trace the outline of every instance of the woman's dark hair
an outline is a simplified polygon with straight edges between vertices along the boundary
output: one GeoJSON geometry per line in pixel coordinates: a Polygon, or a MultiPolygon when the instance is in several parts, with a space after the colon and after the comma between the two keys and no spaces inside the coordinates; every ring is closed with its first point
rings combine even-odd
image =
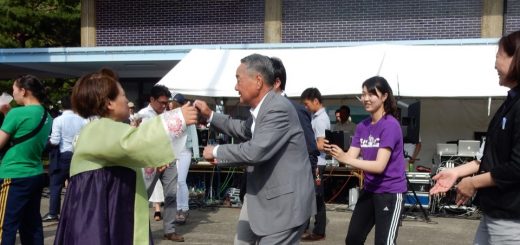
{"type": "Polygon", "coordinates": [[[102,70],[82,76],[76,83],[73,88],[71,98],[72,106],[73,110],[83,117],[86,118],[93,116],[99,116],[104,117],[108,116],[108,110],[107,106],[109,101],[115,100],[119,93],[119,84],[116,73],[114,71],[104,68],[102,70]]]}
{"type": "Polygon", "coordinates": [[[28,74],[20,76],[16,79],[15,79],[14,83],[18,88],[22,88],[26,90],[31,91],[32,94],[41,104],[45,106],[45,105],[49,104],[49,102],[46,95],[46,89],[41,81],[35,76],[28,74]]]}
{"type": "Polygon", "coordinates": [[[514,81],[515,82],[520,83],[520,31],[515,31],[506,36],[501,38],[498,43],[499,47],[510,57],[512,57],[512,61],[507,74],[505,78],[506,81],[510,82],[514,81]]]}
{"type": "Polygon", "coordinates": [[[387,98],[384,102],[384,110],[386,114],[389,114],[397,118],[397,108],[396,99],[394,98],[392,90],[385,78],[376,76],[370,78],[363,82],[362,87],[366,87],[367,90],[370,94],[377,95],[377,91],[383,94],[388,94],[387,98]]]}

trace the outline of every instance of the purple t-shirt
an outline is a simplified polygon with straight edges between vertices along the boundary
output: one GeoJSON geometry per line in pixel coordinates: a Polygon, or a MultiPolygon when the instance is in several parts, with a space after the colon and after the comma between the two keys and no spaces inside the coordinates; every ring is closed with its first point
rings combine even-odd
{"type": "Polygon", "coordinates": [[[377,154],[379,148],[391,148],[391,155],[389,161],[381,174],[373,174],[364,172],[364,189],[371,192],[378,193],[403,193],[407,191],[407,187],[405,175],[405,162],[403,150],[403,141],[401,128],[398,121],[394,117],[389,115],[385,115],[376,124],[371,124],[371,118],[369,117],[358,124],[352,142],[352,146],[361,149],[361,155],[364,160],[376,160],[377,154]]]}

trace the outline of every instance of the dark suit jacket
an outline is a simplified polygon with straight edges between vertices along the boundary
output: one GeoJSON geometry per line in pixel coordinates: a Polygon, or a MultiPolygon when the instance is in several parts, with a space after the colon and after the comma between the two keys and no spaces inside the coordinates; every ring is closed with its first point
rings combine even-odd
{"type": "Polygon", "coordinates": [[[245,165],[254,167],[253,172],[247,172],[247,211],[251,228],[257,235],[262,236],[273,234],[304,224],[315,212],[316,208],[313,180],[309,170],[310,164],[304,134],[294,107],[286,98],[271,91],[266,96],[259,110],[255,125],[254,133],[251,134],[252,117],[246,121],[234,119],[226,115],[214,113],[211,124],[222,132],[234,137],[248,140],[242,143],[236,144],[220,145],[217,150],[217,164],[237,166],[245,165]]]}
{"type": "Polygon", "coordinates": [[[312,118],[311,113],[302,105],[296,102],[291,101],[297,112],[300,123],[303,130],[306,142],[307,150],[309,155],[309,159],[313,170],[316,168],[318,159],[317,158],[320,154],[319,149],[318,151],[315,135],[311,125],[312,118]]]}

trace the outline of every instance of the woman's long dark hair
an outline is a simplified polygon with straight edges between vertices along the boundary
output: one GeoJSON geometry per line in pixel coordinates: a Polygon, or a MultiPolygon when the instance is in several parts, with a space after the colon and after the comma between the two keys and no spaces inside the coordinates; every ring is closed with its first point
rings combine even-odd
{"type": "Polygon", "coordinates": [[[394,96],[391,88],[385,78],[376,76],[370,78],[363,82],[362,87],[366,87],[369,93],[374,95],[378,95],[377,90],[383,94],[388,94],[387,98],[384,102],[384,110],[386,114],[389,114],[397,118],[397,107],[396,100],[394,96]]]}

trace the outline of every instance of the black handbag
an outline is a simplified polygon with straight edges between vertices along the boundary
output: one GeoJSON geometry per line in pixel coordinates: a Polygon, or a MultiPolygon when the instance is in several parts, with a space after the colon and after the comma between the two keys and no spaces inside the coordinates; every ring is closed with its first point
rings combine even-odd
{"type": "Polygon", "coordinates": [[[10,138],[10,140],[6,143],[2,149],[0,149],[0,156],[4,156],[7,151],[12,147],[17,144],[21,143],[35,136],[41,129],[45,123],[46,120],[48,115],[46,108],[44,106],[44,112],[41,120],[35,129],[34,129],[30,132],[20,137],[16,138],[10,138]]]}

